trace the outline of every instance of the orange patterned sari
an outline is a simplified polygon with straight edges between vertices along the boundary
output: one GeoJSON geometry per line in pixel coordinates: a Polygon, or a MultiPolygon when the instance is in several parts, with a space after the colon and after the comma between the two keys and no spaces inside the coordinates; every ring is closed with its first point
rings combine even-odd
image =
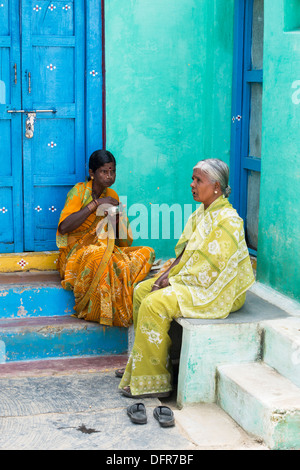
{"type": "MultiPolygon", "coordinates": [[[[155,258],[154,249],[147,247],[131,247],[132,240],[128,219],[120,215],[119,232],[127,235],[122,239],[116,239],[112,226],[105,217],[97,216],[94,211],[79,228],[63,236],[57,231],[57,244],[59,248],[59,254],[57,268],[62,278],[62,285],[65,289],[74,291],[76,316],[85,320],[98,322],[104,325],[128,327],[132,322],[132,302],[133,290],[136,284],[145,278],[150,270],[155,258]],[[98,234],[102,231],[102,235],[98,234]]],[[[71,214],[78,211],[87,205],[91,201],[92,181],[85,183],[78,183],[69,191],[64,208],[60,217],[59,224],[71,214]]],[[[117,193],[108,187],[100,197],[112,197],[119,200],[117,193]]]]}

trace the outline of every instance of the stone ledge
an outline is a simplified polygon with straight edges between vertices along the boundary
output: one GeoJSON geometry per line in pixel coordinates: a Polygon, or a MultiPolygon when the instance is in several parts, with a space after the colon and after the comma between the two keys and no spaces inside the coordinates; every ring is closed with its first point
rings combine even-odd
{"type": "Polygon", "coordinates": [[[218,404],[245,430],[263,439],[271,450],[300,450],[299,430],[300,418],[300,390],[290,381],[265,364],[257,363],[235,364],[218,366],[218,404]]]}
{"type": "Polygon", "coordinates": [[[104,326],[93,322],[88,322],[69,316],[63,317],[46,317],[19,319],[10,319],[0,320],[0,362],[29,361],[87,356],[103,356],[117,354],[125,354],[128,350],[128,332],[126,328],[104,326]]]}
{"type": "Polygon", "coordinates": [[[1,254],[0,257],[0,272],[5,273],[20,272],[33,271],[31,270],[39,271],[43,271],[52,270],[56,271],[56,264],[58,257],[58,251],[46,251],[44,252],[25,252],[21,253],[1,254]]]}
{"type": "MultiPolygon", "coordinates": [[[[199,403],[214,403],[216,398],[216,370],[219,365],[225,364],[261,361],[263,355],[264,337],[263,324],[272,322],[278,319],[291,318],[284,310],[271,304],[251,292],[247,292],[246,304],[237,312],[232,313],[225,319],[202,319],[180,318],[173,322],[178,328],[182,327],[182,336],[181,345],[177,344],[173,345],[178,352],[180,348],[180,354],[177,395],[177,403],[181,407],[186,404],[199,403]]],[[[178,343],[179,335],[171,333],[171,339],[178,343]]]]}
{"type": "Polygon", "coordinates": [[[288,317],[288,313],[281,308],[268,302],[257,295],[249,291],[247,294],[246,301],[243,307],[239,311],[229,314],[227,318],[223,319],[200,319],[184,318],[182,317],[175,320],[184,328],[193,329],[207,325],[219,325],[247,323],[254,323],[281,318],[288,317]]]}

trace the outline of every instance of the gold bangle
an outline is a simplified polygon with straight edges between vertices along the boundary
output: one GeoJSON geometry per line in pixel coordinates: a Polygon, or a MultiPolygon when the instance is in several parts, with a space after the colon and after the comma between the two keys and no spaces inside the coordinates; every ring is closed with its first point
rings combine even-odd
{"type": "Polygon", "coordinates": [[[87,206],[88,209],[91,214],[98,206],[97,202],[94,200],[90,202],[87,206]],[[91,208],[90,208],[92,204],[92,206],[95,206],[91,208]]]}
{"type": "Polygon", "coordinates": [[[153,286],[160,287],[158,284],[154,283],[153,286]]]}

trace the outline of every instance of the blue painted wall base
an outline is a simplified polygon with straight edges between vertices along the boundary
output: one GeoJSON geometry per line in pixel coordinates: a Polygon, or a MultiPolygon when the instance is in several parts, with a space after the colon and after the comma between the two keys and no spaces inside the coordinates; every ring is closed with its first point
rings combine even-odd
{"type": "Polygon", "coordinates": [[[70,317],[52,318],[43,319],[30,319],[25,322],[22,320],[11,320],[7,322],[0,322],[0,335],[1,341],[5,346],[5,360],[1,363],[15,361],[27,361],[71,357],[94,356],[100,356],[126,353],[128,348],[128,340],[127,329],[121,328],[102,326],[96,323],[87,322],[70,317]]]}
{"type": "Polygon", "coordinates": [[[66,291],[59,285],[32,285],[2,286],[0,289],[0,319],[5,318],[25,318],[36,317],[55,316],[70,315],[74,313],[73,308],[75,304],[73,291],[66,291]]]}
{"type": "Polygon", "coordinates": [[[0,364],[5,363],[6,359],[5,349],[5,345],[4,341],[0,341],[0,364]]]}
{"type": "Polygon", "coordinates": [[[22,285],[3,286],[0,290],[0,363],[15,361],[27,361],[59,358],[103,355],[125,354],[128,350],[128,329],[103,326],[97,323],[89,322],[72,317],[74,302],[74,295],[72,291],[65,291],[60,284],[46,285],[22,285]]]}

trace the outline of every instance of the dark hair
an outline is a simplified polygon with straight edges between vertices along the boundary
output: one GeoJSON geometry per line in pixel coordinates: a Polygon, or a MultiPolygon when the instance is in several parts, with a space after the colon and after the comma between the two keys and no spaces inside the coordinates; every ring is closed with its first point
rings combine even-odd
{"type": "Polygon", "coordinates": [[[116,162],[115,158],[112,153],[107,150],[101,149],[102,150],[97,150],[92,153],[89,160],[89,169],[90,169],[94,172],[99,168],[103,166],[104,164],[113,162],[116,166],[116,162]]]}

